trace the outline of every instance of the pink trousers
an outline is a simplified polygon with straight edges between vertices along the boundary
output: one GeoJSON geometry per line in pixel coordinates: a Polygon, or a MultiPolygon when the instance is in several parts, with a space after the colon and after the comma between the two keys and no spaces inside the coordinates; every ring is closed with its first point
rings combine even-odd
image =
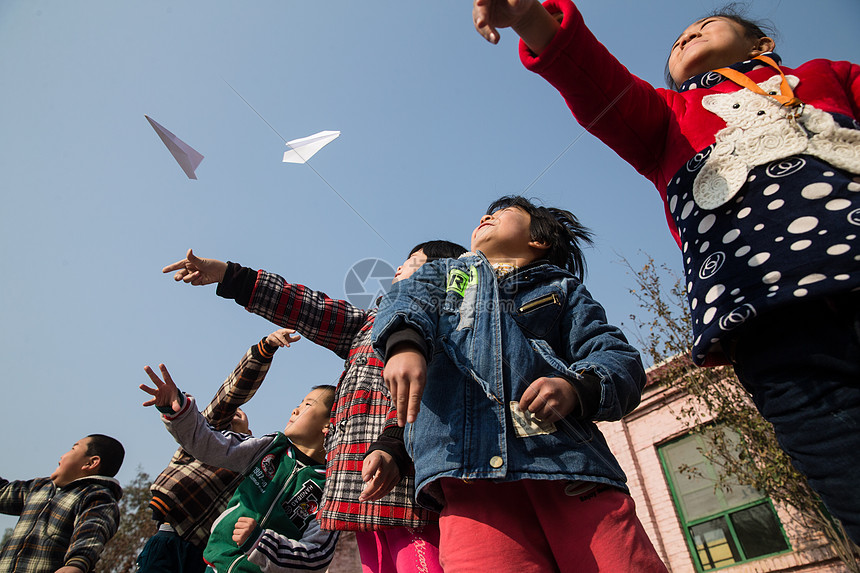
{"type": "Polygon", "coordinates": [[[441,482],[446,504],[440,519],[440,561],[446,573],[473,573],[477,571],[531,573],[631,573],[667,572],[636,515],[633,499],[619,490],[606,486],[597,486],[585,492],[565,481],[526,480],[500,483],[480,480],[470,482],[444,477],[441,482]]]}
{"type": "Polygon", "coordinates": [[[372,532],[356,532],[356,538],[362,565],[362,573],[444,573],[439,561],[439,528],[436,522],[424,526],[421,530],[411,529],[403,527],[399,528],[372,532]]]}

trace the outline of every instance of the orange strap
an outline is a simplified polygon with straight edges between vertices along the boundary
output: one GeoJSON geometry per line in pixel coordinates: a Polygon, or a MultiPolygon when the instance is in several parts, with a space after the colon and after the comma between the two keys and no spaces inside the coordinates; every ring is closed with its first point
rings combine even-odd
{"type": "Polygon", "coordinates": [[[793,91],[784,74],[777,64],[769,57],[761,55],[754,58],[763,62],[777,71],[780,75],[782,79],[780,87],[781,95],[776,95],[767,93],[763,90],[754,82],[745,75],[735,70],[728,68],[721,68],[714,71],[722,75],[735,83],[760,95],[773,98],[783,106],[794,108],[802,106],[803,102],[794,95],[793,91]]]}

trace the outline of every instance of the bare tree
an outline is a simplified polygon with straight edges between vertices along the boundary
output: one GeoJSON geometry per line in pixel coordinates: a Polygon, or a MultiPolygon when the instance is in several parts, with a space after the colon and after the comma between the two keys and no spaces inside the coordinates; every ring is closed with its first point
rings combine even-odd
{"type": "Polygon", "coordinates": [[[151,477],[139,467],[135,478],[123,487],[123,496],[120,502],[121,518],[119,528],[116,534],[108,543],[95,568],[95,573],[126,573],[136,570],[136,559],[146,542],[155,532],[155,523],[148,508],[151,497],[150,489],[151,477]]]}
{"type": "MultiPolygon", "coordinates": [[[[692,324],[683,281],[666,266],[657,264],[647,255],[647,262],[641,270],[636,270],[626,258],[621,260],[634,278],[637,288],[629,290],[637,299],[645,316],[630,315],[641,347],[659,368],[661,380],[684,390],[692,399],[690,405],[680,410],[676,416],[693,432],[700,433],[708,446],[701,454],[717,469],[718,479],[715,487],[730,490],[733,484],[751,486],[771,499],[789,508],[802,529],[820,532],[849,571],[860,573],[860,565],[856,558],[858,549],[849,538],[841,524],[830,515],[803,475],[798,472],[778,444],[772,425],[762,417],[730,367],[698,368],[689,357],[692,344],[692,324]]],[[[694,472],[693,468],[681,468],[682,471],[694,472]]]]}

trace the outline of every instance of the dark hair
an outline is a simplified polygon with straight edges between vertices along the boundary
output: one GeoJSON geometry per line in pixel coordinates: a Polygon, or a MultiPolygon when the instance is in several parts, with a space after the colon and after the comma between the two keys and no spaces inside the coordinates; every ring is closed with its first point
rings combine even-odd
{"type": "Polygon", "coordinates": [[[586,265],[582,250],[583,245],[592,245],[592,232],[578,221],[575,215],[568,211],[559,208],[538,206],[531,201],[521,196],[505,196],[493,202],[487,209],[487,214],[492,214],[499,210],[513,207],[521,209],[530,215],[530,234],[532,240],[545,242],[551,245],[544,257],[551,263],[569,271],[582,281],[586,271],[586,265]]]}
{"type": "Polygon", "coordinates": [[[91,441],[89,441],[86,455],[91,456],[99,456],[100,460],[98,474],[110,477],[115,476],[120,469],[124,459],[125,452],[121,443],[117,440],[109,436],[101,434],[92,434],[86,437],[91,441]]]}
{"type": "Polygon", "coordinates": [[[322,390],[325,392],[324,403],[327,407],[330,413],[334,405],[335,398],[336,386],[332,385],[318,385],[312,387],[312,390],[322,390]]]}
{"type": "Polygon", "coordinates": [[[457,258],[468,250],[458,244],[449,241],[441,240],[432,240],[416,245],[409,253],[410,258],[415,253],[421,249],[426,256],[428,261],[446,258],[457,258]]]}
{"type": "MultiPolygon", "coordinates": [[[[709,18],[721,18],[733,21],[741,26],[745,33],[747,38],[757,39],[768,36],[771,37],[775,36],[775,30],[770,23],[763,21],[754,21],[745,17],[746,11],[749,7],[744,4],[736,2],[733,2],[713,11],[694,22],[700,22],[709,18]]],[[[667,59],[664,70],[664,76],[667,86],[671,89],[677,90],[680,86],[675,83],[669,71],[669,60],[667,59]]]]}

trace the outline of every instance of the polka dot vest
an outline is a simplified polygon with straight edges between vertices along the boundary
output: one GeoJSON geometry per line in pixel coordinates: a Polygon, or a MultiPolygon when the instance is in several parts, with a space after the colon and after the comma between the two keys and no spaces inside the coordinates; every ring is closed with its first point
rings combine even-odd
{"type": "MultiPolygon", "coordinates": [[[[681,237],[686,283],[693,322],[694,338],[693,359],[701,364],[709,352],[719,351],[718,343],[737,328],[758,316],[776,310],[789,310],[788,305],[801,300],[840,293],[860,288],[860,176],[834,167],[818,157],[803,154],[789,155],[751,168],[743,186],[728,202],[710,210],[698,206],[692,197],[694,181],[714,150],[716,144],[699,152],[673,178],[667,189],[668,206],[681,237]]],[[[680,91],[712,86],[723,78],[711,72],[689,79],[680,91]]],[[[833,119],[843,128],[860,130],[860,124],[850,118],[833,114],[833,119]]],[[[755,64],[745,62],[732,67],[745,73],[755,64]]]]}

